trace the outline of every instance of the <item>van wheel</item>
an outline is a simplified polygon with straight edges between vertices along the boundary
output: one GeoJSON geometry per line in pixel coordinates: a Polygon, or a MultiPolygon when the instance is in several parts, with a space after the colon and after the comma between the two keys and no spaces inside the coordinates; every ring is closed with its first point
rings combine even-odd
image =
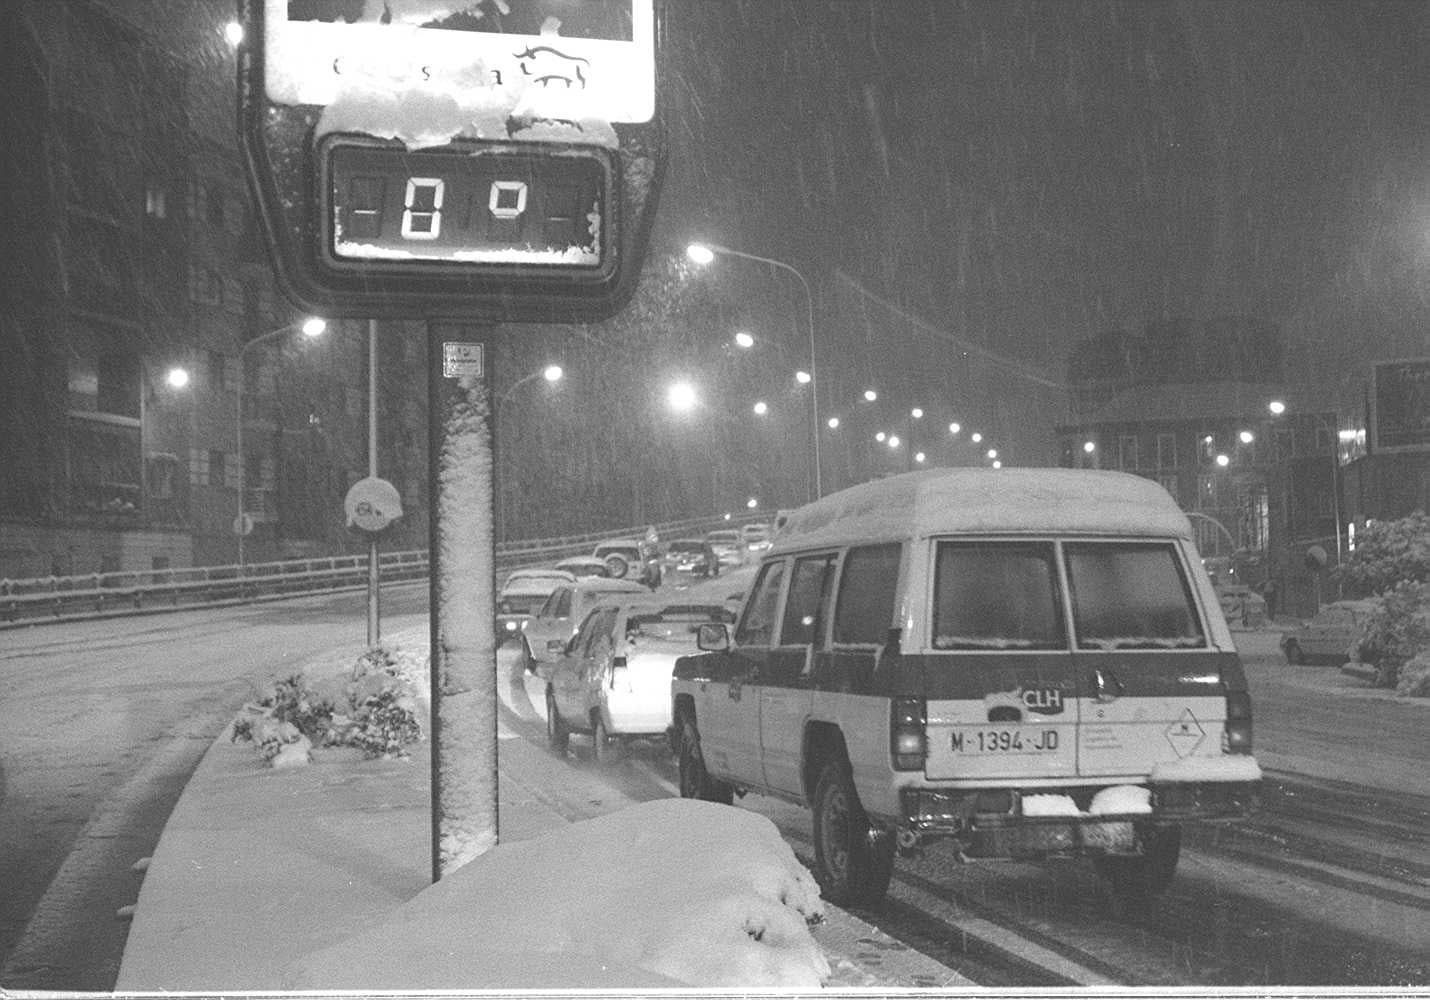
{"type": "Polygon", "coordinates": [[[558,753],[565,753],[569,743],[569,732],[559,714],[555,701],[554,694],[548,689],[546,696],[547,722],[547,736],[549,748],[558,753]]]}
{"type": "Polygon", "coordinates": [[[1289,665],[1300,665],[1305,662],[1304,655],[1296,641],[1292,640],[1286,643],[1283,650],[1289,665]]]}
{"type": "Polygon", "coordinates": [[[679,756],[679,788],[682,797],[715,802],[728,805],[733,802],[733,786],[711,778],[705,768],[698,731],[689,716],[683,716],[681,726],[679,756]]]}
{"type": "Polygon", "coordinates": [[[610,740],[609,732],[598,709],[594,714],[592,729],[592,757],[594,762],[598,764],[607,764],[614,758],[614,747],[610,740]]]}
{"type": "Polygon", "coordinates": [[[825,763],[817,781],[813,805],[813,828],[815,847],[815,874],[825,899],[837,906],[876,907],[884,898],[892,873],[895,843],[887,831],[872,826],[859,801],[847,764],[840,759],[825,763]]]}
{"type": "Polygon", "coordinates": [[[614,554],[609,556],[605,560],[605,564],[608,573],[612,578],[621,579],[626,577],[629,571],[629,563],[624,557],[614,554]]]}
{"type": "Polygon", "coordinates": [[[1143,847],[1143,854],[1136,856],[1105,856],[1094,859],[1095,869],[1116,904],[1134,907],[1143,907],[1168,888],[1179,860],[1181,831],[1179,826],[1149,827],[1138,830],[1143,847]]]}

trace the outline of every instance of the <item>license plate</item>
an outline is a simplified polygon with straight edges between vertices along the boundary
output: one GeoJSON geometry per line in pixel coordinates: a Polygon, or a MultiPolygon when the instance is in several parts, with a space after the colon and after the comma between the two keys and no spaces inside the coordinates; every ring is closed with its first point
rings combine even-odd
{"type": "Polygon", "coordinates": [[[955,731],[950,734],[952,752],[970,755],[1055,753],[1059,747],[1059,732],[1053,728],[998,728],[992,729],[955,731]]]}

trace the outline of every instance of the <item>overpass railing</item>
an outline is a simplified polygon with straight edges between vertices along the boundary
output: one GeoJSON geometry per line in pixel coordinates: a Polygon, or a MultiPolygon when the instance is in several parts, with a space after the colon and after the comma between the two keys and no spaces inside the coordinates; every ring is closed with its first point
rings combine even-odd
{"type": "MultiPolygon", "coordinates": [[[[0,579],[0,627],[123,615],[268,600],[366,588],[368,573],[367,553],[248,564],[98,573],[25,579],[0,579]]],[[[589,553],[596,543],[609,539],[643,535],[652,526],[663,539],[703,531],[728,523],[721,518],[705,517],[612,531],[501,543],[496,546],[496,572],[499,579],[513,569],[549,564],[565,557],[589,553]]],[[[430,568],[428,550],[379,552],[379,575],[384,585],[427,581],[430,568]]]]}

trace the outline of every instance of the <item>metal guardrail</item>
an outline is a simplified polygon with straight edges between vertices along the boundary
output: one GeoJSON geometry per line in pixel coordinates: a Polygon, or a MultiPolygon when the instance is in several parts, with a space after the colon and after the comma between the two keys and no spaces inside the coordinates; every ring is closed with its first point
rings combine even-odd
{"type": "MultiPolygon", "coordinates": [[[[147,613],[268,600],[362,588],[367,586],[368,558],[366,553],[273,562],[142,571],[127,571],[0,581],[0,627],[147,613]]],[[[702,533],[715,525],[738,524],[750,517],[726,523],[723,518],[707,517],[597,533],[503,543],[496,547],[496,572],[500,575],[515,569],[546,564],[566,557],[589,553],[596,543],[610,539],[644,535],[651,526],[664,539],[684,533],[702,533]]],[[[429,574],[428,550],[379,552],[379,576],[384,584],[426,580],[429,574]]]]}

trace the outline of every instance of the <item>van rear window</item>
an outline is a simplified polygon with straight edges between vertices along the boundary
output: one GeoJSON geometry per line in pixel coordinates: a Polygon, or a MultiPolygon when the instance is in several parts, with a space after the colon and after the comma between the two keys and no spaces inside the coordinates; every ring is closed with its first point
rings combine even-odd
{"type": "Polygon", "coordinates": [[[1077,647],[1087,649],[1181,648],[1205,646],[1205,639],[1186,579],[1171,545],[1156,543],[1089,542],[1064,544],[1067,565],[1077,647]]]}
{"type": "Polygon", "coordinates": [[[1066,649],[1058,591],[1054,546],[1051,542],[945,542],[939,542],[936,560],[933,629],[933,646],[938,649],[1066,649]]]}

